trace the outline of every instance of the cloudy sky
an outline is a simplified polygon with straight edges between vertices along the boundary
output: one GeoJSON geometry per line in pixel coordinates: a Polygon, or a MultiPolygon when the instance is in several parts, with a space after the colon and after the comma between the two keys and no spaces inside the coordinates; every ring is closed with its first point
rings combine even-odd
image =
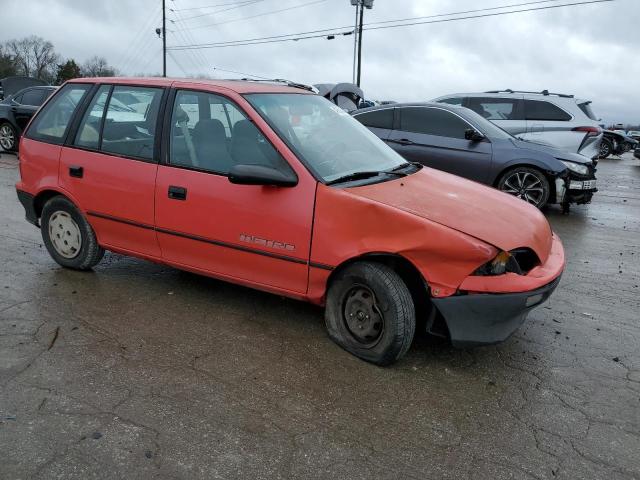
{"type": "MultiPolygon", "coordinates": [[[[610,2],[483,18],[365,31],[363,45],[362,87],[369,98],[404,100],[428,100],[444,94],[506,88],[570,93],[593,101],[593,110],[607,122],[640,123],[640,36],[638,0],[617,0],[610,2]]],[[[81,62],[94,55],[102,55],[124,74],[158,74],[162,69],[161,44],[154,30],[161,25],[161,0],[1,0],[4,20],[0,41],[35,34],[53,42],[59,54],[81,62]]],[[[355,21],[355,9],[348,0],[167,0],[168,47],[259,38],[337,27],[338,32],[348,31],[355,21]]],[[[338,36],[333,40],[318,38],[288,42],[191,50],[172,50],[168,59],[169,76],[206,75],[221,78],[239,77],[228,70],[266,77],[287,78],[309,84],[352,80],[353,36],[338,36]]],[[[520,0],[375,0],[373,10],[365,10],[365,23],[453,13],[529,2],[520,0]]],[[[580,0],[560,0],[506,9],[511,10],[575,2],[580,0]]]]}

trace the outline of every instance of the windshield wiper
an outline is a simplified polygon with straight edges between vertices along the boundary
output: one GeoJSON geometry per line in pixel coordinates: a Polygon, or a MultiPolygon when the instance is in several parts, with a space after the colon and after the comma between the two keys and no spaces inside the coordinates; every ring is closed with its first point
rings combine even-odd
{"type": "MultiPolygon", "coordinates": [[[[369,178],[381,175],[393,175],[399,177],[403,177],[407,175],[406,173],[394,171],[400,167],[396,167],[392,170],[370,171],[364,171],[351,173],[337,178],[326,183],[327,185],[331,185],[344,182],[357,180],[369,178]]],[[[405,167],[409,164],[402,164],[401,167],[405,167]]]]}

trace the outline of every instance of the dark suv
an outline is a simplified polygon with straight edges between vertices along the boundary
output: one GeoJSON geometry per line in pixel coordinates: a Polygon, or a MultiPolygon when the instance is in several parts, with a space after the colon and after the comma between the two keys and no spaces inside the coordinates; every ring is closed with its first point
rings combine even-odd
{"type": "Polygon", "coordinates": [[[17,149],[18,140],[30,119],[49,96],[55,91],[56,87],[50,86],[36,86],[23,89],[0,102],[0,147],[6,151],[12,151],[17,149]]]}
{"type": "Polygon", "coordinates": [[[588,203],[596,190],[595,167],[590,159],[582,155],[516,138],[468,108],[440,103],[410,103],[361,109],[351,114],[406,159],[493,186],[505,192],[519,197],[540,208],[549,203],[560,203],[566,209],[570,203],[588,203]]]}

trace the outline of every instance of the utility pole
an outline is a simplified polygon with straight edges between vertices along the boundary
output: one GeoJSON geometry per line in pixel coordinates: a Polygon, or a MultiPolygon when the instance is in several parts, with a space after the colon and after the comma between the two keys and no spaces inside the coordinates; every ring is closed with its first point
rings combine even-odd
{"type": "MultiPolygon", "coordinates": [[[[352,72],[352,83],[356,83],[356,58],[358,41],[358,37],[357,33],[358,29],[359,9],[360,7],[359,1],[355,0],[356,12],[355,18],[354,35],[353,63],[352,72]]],[[[354,4],[354,1],[351,1],[352,5],[354,4]]]]}
{"type": "MultiPolygon", "coordinates": [[[[350,0],[351,5],[356,5],[356,28],[357,32],[356,39],[353,41],[357,43],[357,73],[354,80],[357,86],[360,86],[361,74],[361,60],[362,44],[363,22],[363,13],[365,8],[372,9],[374,0],[350,0]]],[[[356,62],[356,54],[355,43],[354,44],[354,66],[356,62]]]]}
{"type": "Polygon", "coordinates": [[[162,0],[162,30],[163,52],[163,77],[166,77],[166,20],[166,11],[165,0],[162,0]]]}

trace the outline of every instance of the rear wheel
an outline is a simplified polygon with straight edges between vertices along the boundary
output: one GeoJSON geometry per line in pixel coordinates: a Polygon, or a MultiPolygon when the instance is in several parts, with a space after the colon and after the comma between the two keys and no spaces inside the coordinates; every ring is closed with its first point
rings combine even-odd
{"type": "Polygon", "coordinates": [[[104,250],[99,246],[93,229],[85,218],[70,200],[61,196],[56,196],[47,201],[43,208],[41,220],[41,229],[44,243],[52,258],[63,267],[80,270],[87,270],[98,264],[104,254],[104,250]]]}
{"type": "Polygon", "coordinates": [[[325,316],[326,325],[329,335],[336,343],[349,352],[362,359],[378,365],[389,365],[401,358],[409,349],[415,333],[415,309],[409,289],[397,273],[386,265],[369,262],[357,262],[337,273],[329,288],[325,316]]]}
{"type": "Polygon", "coordinates": [[[14,151],[16,148],[17,140],[17,136],[16,131],[12,125],[7,122],[3,122],[5,123],[0,124],[0,146],[3,150],[8,151],[14,151]]]}
{"type": "Polygon", "coordinates": [[[607,139],[603,138],[601,142],[600,147],[599,157],[602,158],[606,158],[611,154],[613,150],[613,146],[611,142],[607,139]]]}
{"type": "Polygon", "coordinates": [[[516,167],[502,175],[498,183],[498,188],[503,192],[508,193],[524,200],[540,209],[545,206],[550,196],[550,187],[549,182],[546,177],[541,171],[528,167],[516,167]]]}

